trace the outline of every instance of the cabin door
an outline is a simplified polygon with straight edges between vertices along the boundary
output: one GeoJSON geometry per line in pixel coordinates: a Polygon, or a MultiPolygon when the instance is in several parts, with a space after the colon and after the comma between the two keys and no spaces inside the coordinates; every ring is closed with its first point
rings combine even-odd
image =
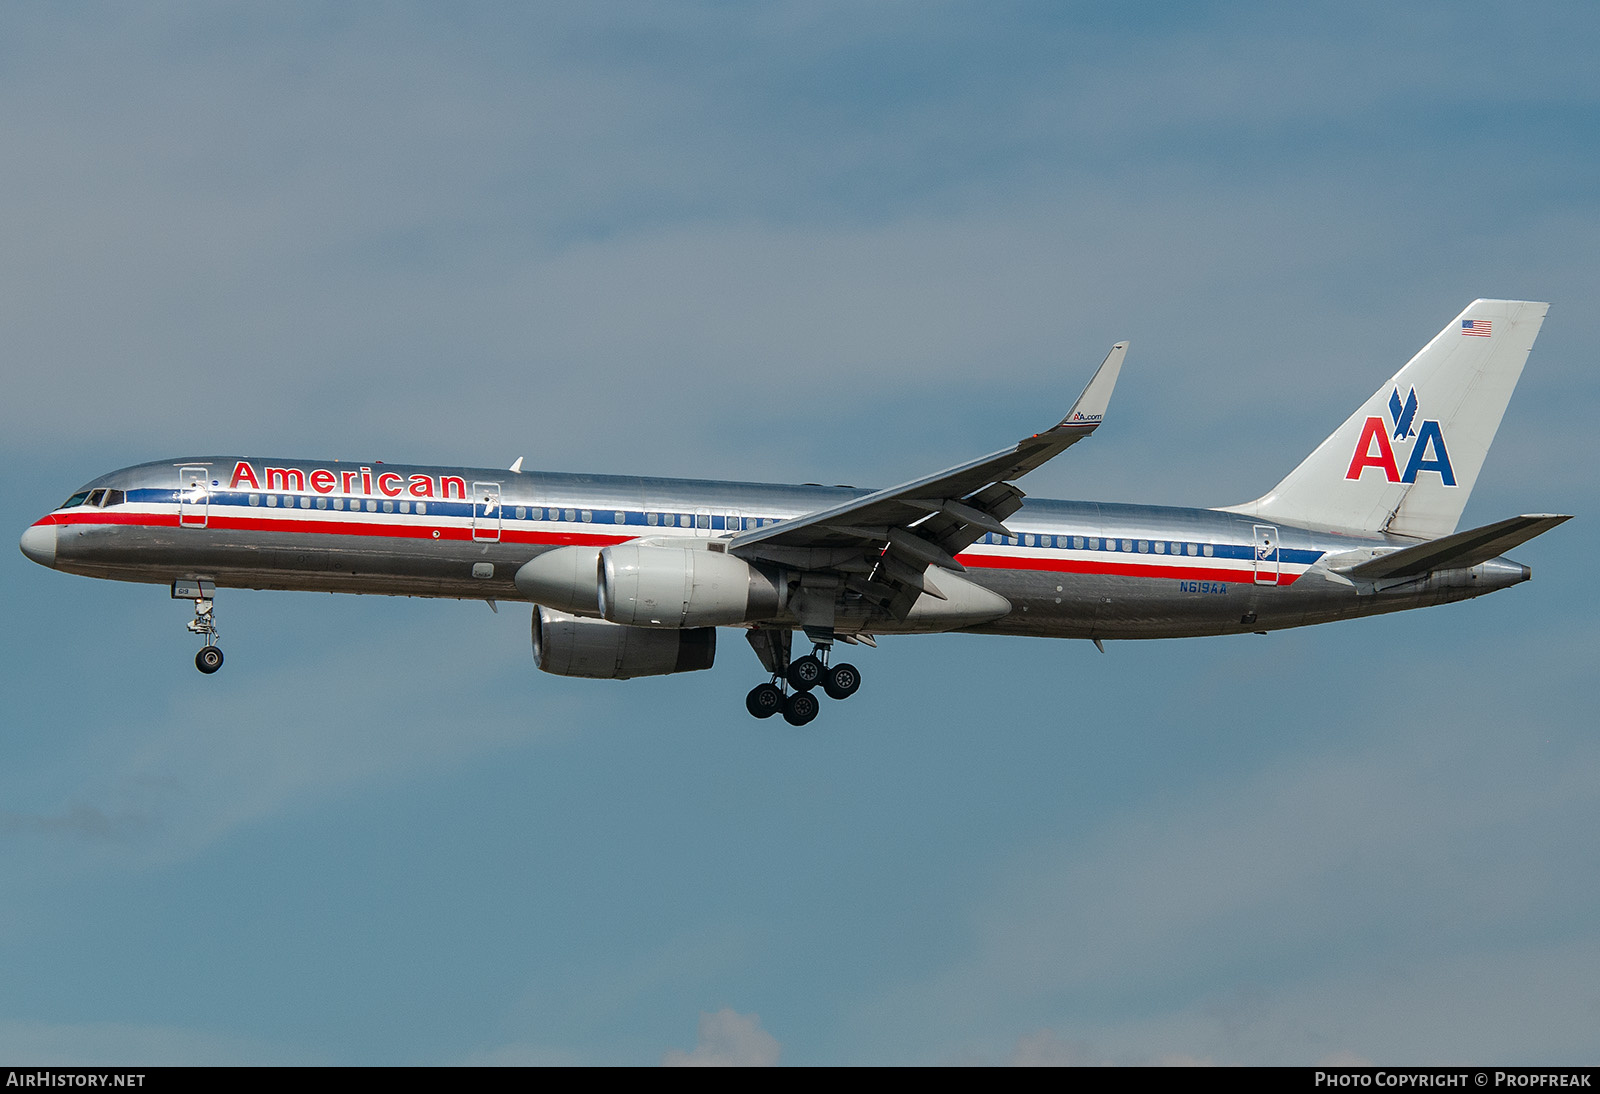
{"type": "Polygon", "coordinates": [[[179,502],[179,527],[203,528],[207,526],[211,475],[208,466],[187,466],[180,469],[179,502]]]}
{"type": "Polygon", "coordinates": [[[500,500],[500,484],[493,482],[473,482],[473,508],[472,537],[474,541],[487,542],[499,542],[502,518],[500,500]]]}
{"type": "Polygon", "coordinates": [[[1259,585],[1275,585],[1279,584],[1280,566],[1280,553],[1277,527],[1268,525],[1255,525],[1253,529],[1254,547],[1254,582],[1259,585]]]}

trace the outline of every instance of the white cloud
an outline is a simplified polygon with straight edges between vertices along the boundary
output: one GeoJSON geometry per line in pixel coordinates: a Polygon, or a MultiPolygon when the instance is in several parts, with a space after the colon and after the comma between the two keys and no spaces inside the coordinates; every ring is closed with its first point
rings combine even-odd
{"type": "Polygon", "coordinates": [[[697,1043],[692,1051],[669,1050],[662,1059],[662,1066],[701,1066],[768,1067],[777,1065],[781,1048],[777,1039],[761,1028],[759,1016],[739,1014],[730,1008],[724,1008],[715,1013],[701,1012],[697,1043]]]}

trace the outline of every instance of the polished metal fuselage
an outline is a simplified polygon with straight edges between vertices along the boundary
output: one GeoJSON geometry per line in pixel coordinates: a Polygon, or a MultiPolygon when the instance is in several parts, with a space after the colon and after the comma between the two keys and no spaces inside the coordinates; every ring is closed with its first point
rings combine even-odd
{"type": "MultiPolygon", "coordinates": [[[[104,475],[78,491],[120,490],[116,505],[62,507],[35,526],[54,529],[50,565],[67,572],[140,583],[200,579],[231,587],[505,600],[525,599],[512,581],[519,567],[544,551],[567,545],[607,546],[643,537],[679,537],[688,545],[816,511],[870,491],[852,488],[235,457],[199,457],[138,465],[104,475]]],[[[1355,582],[1339,573],[1338,561],[1415,543],[1408,539],[1268,525],[1246,516],[1206,509],[1030,499],[1005,522],[1015,536],[988,535],[957,556],[969,579],[1007,598],[1013,609],[1004,619],[969,629],[985,633],[1105,639],[1176,637],[1273,630],[1466,599],[1528,579],[1529,570],[1505,559],[1395,582],[1355,582]]],[[[858,628],[879,634],[914,629],[877,617],[858,628]]],[[[840,624],[853,619],[847,595],[840,624]]]]}

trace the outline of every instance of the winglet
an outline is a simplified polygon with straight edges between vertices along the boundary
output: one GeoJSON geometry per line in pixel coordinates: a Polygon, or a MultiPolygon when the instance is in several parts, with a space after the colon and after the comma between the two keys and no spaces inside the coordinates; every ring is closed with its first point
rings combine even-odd
{"type": "Polygon", "coordinates": [[[1129,343],[1123,341],[1116,343],[1082,392],[1065,418],[1052,429],[1057,430],[1067,428],[1094,428],[1100,424],[1108,407],[1129,343]]]}

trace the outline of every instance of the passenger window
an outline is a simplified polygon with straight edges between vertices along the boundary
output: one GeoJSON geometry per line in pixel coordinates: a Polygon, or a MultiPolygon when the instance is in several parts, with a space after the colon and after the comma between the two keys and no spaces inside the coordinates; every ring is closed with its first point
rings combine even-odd
{"type": "Polygon", "coordinates": [[[1198,550],[1197,545],[1193,543],[1186,544],[1186,555],[1193,556],[1198,554],[1198,550]]]}
{"type": "Polygon", "coordinates": [[[657,525],[659,517],[657,513],[651,512],[646,514],[646,521],[648,525],[653,526],[657,525]]]}
{"type": "Polygon", "coordinates": [[[1210,544],[1203,545],[1203,554],[1207,557],[1212,557],[1214,554],[1214,547],[1210,544]]]}
{"type": "Polygon", "coordinates": [[[1166,543],[1164,542],[1158,541],[1154,543],[1154,551],[1158,554],[1162,554],[1166,553],[1166,543]]]}
{"type": "Polygon", "coordinates": [[[252,493],[248,495],[248,504],[251,506],[259,506],[260,502],[260,495],[252,493]]]}
{"type": "Polygon", "coordinates": [[[581,512],[582,522],[592,522],[593,515],[591,510],[584,510],[581,512]]]}
{"type": "Polygon", "coordinates": [[[516,507],[515,514],[517,520],[526,519],[526,507],[518,506],[520,507],[516,507]]]}
{"type": "Polygon", "coordinates": [[[564,511],[564,519],[569,522],[576,520],[576,510],[569,508],[564,511]]]}
{"type": "Polygon", "coordinates": [[[1090,537],[1087,542],[1089,550],[1100,550],[1100,541],[1098,537],[1090,537]]]}
{"type": "Polygon", "coordinates": [[[342,511],[345,506],[345,502],[343,498],[335,498],[333,501],[333,507],[335,510],[342,511]]]}
{"type": "Polygon", "coordinates": [[[421,501],[415,502],[415,512],[419,515],[426,515],[426,503],[421,501]]]}
{"type": "Polygon", "coordinates": [[[278,499],[277,495],[268,494],[270,495],[266,495],[266,503],[268,507],[277,507],[278,503],[278,499]]]}
{"type": "Polygon", "coordinates": [[[1072,542],[1073,548],[1080,550],[1084,548],[1085,544],[1084,537],[1078,536],[1074,536],[1072,542]]]}
{"type": "Polygon", "coordinates": [[[410,513],[410,501],[401,501],[399,504],[400,513],[410,513]]]}
{"type": "Polygon", "coordinates": [[[318,509],[325,510],[328,508],[328,499],[325,497],[318,497],[316,500],[316,505],[318,509]]]}
{"type": "Polygon", "coordinates": [[[616,511],[614,514],[614,522],[617,524],[626,524],[626,514],[622,511],[616,511]]]}
{"type": "Polygon", "coordinates": [[[394,513],[394,501],[385,500],[382,504],[383,510],[386,513],[394,513]]]}
{"type": "Polygon", "coordinates": [[[367,500],[365,503],[366,512],[377,512],[377,504],[375,500],[367,500]]]}
{"type": "Polygon", "coordinates": [[[299,507],[303,509],[309,509],[311,506],[311,501],[310,496],[301,496],[299,499],[299,507]]]}
{"type": "Polygon", "coordinates": [[[1034,536],[1030,535],[1024,536],[1024,541],[1025,545],[1030,547],[1034,545],[1034,536]]]}
{"type": "Polygon", "coordinates": [[[1125,552],[1129,552],[1133,550],[1133,542],[1128,540],[1123,540],[1121,543],[1121,550],[1125,552]]]}
{"type": "Polygon", "coordinates": [[[1143,540],[1137,542],[1137,549],[1139,553],[1148,553],[1149,549],[1149,545],[1148,541],[1141,541],[1143,540]]]}
{"type": "Polygon", "coordinates": [[[706,513],[701,513],[696,515],[695,522],[697,528],[704,529],[710,529],[711,525],[710,514],[706,513]]]}
{"type": "Polygon", "coordinates": [[[679,526],[685,528],[691,527],[691,517],[687,514],[682,514],[679,518],[679,526]]]}

